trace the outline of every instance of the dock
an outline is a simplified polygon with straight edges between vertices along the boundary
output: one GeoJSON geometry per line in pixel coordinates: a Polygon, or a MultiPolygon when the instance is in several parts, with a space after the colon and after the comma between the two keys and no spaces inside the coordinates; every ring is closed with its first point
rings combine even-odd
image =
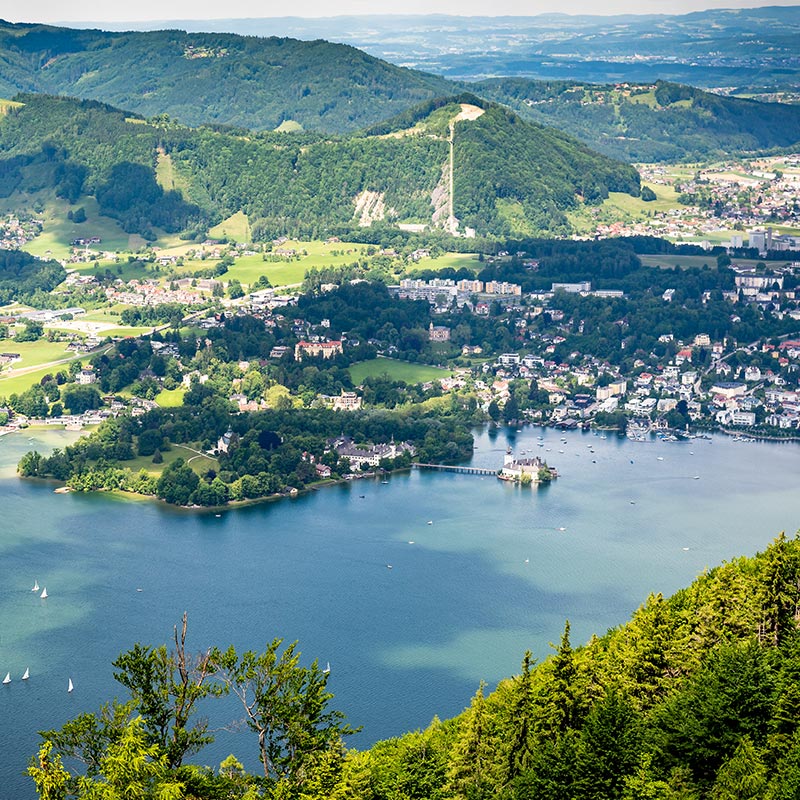
{"type": "Polygon", "coordinates": [[[429,469],[484,476],[497,476],[499,471],[485,468],[465,466],[437,464],[422,463],[416,462],[411,466],[421,469],[429,469]]]}

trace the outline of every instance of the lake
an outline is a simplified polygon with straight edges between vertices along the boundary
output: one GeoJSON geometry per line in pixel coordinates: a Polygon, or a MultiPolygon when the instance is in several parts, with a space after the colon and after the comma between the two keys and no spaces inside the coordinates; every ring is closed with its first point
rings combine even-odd
{"type": "MultiPolygon", "coordinates": [[[[49,431],[0,436],[0,677],[10,670],[12,682],[1,687],[0,800],[25,800],[35,795],[24,768],[38,747],[37,733],[124,693],[113,679],[111,660],[135,643],[166,643],[185,610],[189,615],[189,650],[215,645],[260,650],[275,636],[298,642],[304,661],[330,662],[333,705],[364,730],[348,743],[361,747],[462,711],[483,678],[491,685],[517,671],[526,648],[543,660],[570,619],[573,646],[624,622],[651,592],[673,593],[709,566],[765,548],[781,529],[792,535],[800,524],[800,446],[788,444],[742,443],[723,436],[680,443],[643,442],[583,433],[530,429],[477,432],[473,465],[499,468],[506,448],[546,457],[561,475],[553,484],[539,489],[514,486],[489,477],[417,471],[331,487],[293,499],[226,512],[197,514],[106,495],[55,494],[52,484],[17,480],[13,468],[26,449],[62,446],[70,435],[49,431]],[[48,590],[46,601],[30,590],[35,581],[48,590]],[[28,666],[30,681],[19,680],[28,666]]],[[[253,733],[219,731],[217,742],[197,758],[215,766],[230,752],[255,769],[257,744],[253,733]]],[[[239,715],[232,700],[208,708],[214,726],[221,726],[239,715]]]]}

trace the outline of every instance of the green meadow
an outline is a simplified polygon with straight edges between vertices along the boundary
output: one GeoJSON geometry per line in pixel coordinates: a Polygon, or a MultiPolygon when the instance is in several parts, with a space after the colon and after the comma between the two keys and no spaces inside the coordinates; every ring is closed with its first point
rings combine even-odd
{"type": "Polygon", "coordinates": [[[393,380],[403,381],[410,384],[426,382],[447,377],[452,374],[450,370],[419,364],[415,364],[394,359],[381,357],[353,364],[348,370],[355,385],[359,385],[368,377],[375,377],[386,375],[393,380]]]}

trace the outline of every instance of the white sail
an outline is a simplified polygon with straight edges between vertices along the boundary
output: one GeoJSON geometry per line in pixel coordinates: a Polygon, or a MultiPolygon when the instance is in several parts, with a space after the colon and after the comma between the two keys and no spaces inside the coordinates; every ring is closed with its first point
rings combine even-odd
{"type": "Polygon", "coordinates": [[[72,678],[68,679],[68,693],[72,692],[74,687],[73,688],[73,683],[71,679],[72,678]]]}
{"type": "Polygon", "coordinates": [[[34,592],[38,592],[40,587],[39,588],[38,582],[36,579],[32,588],[33,593],[34,592]]]}
{"type": "Polygon", "coordinates": [[[48,597],[47,590],[45,586],[40,596],[40,598],[45,599],[48,597]]]}
{"type": "Polygon", "coordinates": [[[330,663],[328,662],[327,661],[325,669],[323,671],[324,674],[326,674],[330,673],[330,663]]]}
{"type": "Polygon", "coordinates": [[[29,678],[29,668],[26,667],[26,669],[21,679],[24,680],[28,680],[29,678]]]}
{"type": "Polygon", "coordinates": [[[11,680],[10,671],[5,677],[2,682],[3,684],[7,684],[11,682],[11,680]]]}

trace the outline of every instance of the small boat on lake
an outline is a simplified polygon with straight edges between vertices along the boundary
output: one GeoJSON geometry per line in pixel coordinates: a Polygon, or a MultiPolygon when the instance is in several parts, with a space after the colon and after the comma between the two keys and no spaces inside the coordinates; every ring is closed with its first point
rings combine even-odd
{"type": "Polygon", "coordinates": [[[72,692],[74,688],[71,678],[69,678],[68,681],[68,690],[67,688],[68,694],[72,692]]]}
{"type": "Polygon", "coordinates": [[[36,592],[38,592],[40,588],[36,579],[34,582],[34,586],[33,586],[31,591],[36,592]]]}
{"type": "Polygon", "coordinates": [[[48,596],[46,587],[45,586],[40,596],[41,599],[46,599],[48,596]]]}
{"type": "Polygon", "coordinates": [[[29,678],[29,670],[26,666],[26,668],[21,678],[21,680],[28,680],[29,678]]]}
{"type": "Polygon", "coordinates": [[[10,672],[8,672],[2,682],[4,684],[8,684],[12,681],[11,680],[10,672]]]}

